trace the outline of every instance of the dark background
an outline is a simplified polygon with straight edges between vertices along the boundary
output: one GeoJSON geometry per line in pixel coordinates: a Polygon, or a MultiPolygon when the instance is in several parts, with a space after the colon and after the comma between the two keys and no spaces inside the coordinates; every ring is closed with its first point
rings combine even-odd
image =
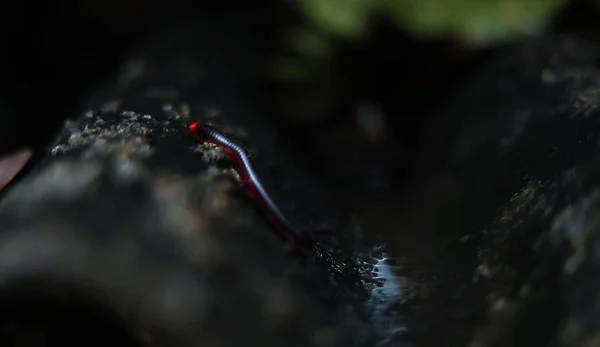
{"type": "MultiPolygon", "coordinates": [[[[53,136],[52,132],[65,118],[75,115],[84,93],[115,74],[135,43],[151,37],[166,28],[187,23],[220,36],[222,28],[233,27],[253,37],[255,44],[249,48],[266,55],[277,55],[281,45],[275,40],[277,33],[288,26],[302,21],[286,1],[263,0],[250,2],[242,1],[129,1],[125,3],[114,1],[80,1],[71,0],[58,3],[8,3],[2,11],[0,25],[3,33],[1,74],[2,78],[3,120],[0,153],[26,146],[41,147],[53,136]],[[220,19],[221,27],[202,27],[204,16],[220,19]]],[[[337,110],[321,121],[329,126],[335,126],[351,113],[348,106],[357,100],[368,99],[380,104],[387,114],[395,114],[390,119],[394,134],[406,144],[416,144],[418,131],[405,130],[418,128],[439,100],[445,98],[484,61],[502,48],[488,49],[469,49],[448,41],[426,42],[412,38],[390,23],[377,19],[375,28],[363,45],[339,44],[343,59],[331,62],[332,69],[341,69],[347,89],[337,102],[337,110]]],[[[552,30],[556,32],[577,32],[592,38],[596,36],[597,9],[586,1],[574,1],[556,20],[552,30]]],[[[269,104],[269,80],[264,78],[261,103],[269,104]]],[[[246,56],[229,56],[231,66],[240,65],[246,56]]]]}
{"type": "MultiPolygon", "coordinates": [[[[427,215],[415,218],[413,234],[393,234],[401,226],[407,229],[408,222],[389,220],[410,204],[411,191],[426,179],[424,173],[434,172],[445,161],[443,149],[423,163],[422,153],[427,147],[444,145],[424,143],[423,133],[437,122],[437,116],[467,82],[490,62],[517,46],[520,42],[485,48],[468,46],[448,40],[423,41],[410,36],[385,20],[375,18],[374,29],[362,43],[336,42],[336,57],[328,63],[328,69],[335,78],[331,83],[332,92],[326,112],[314,119],[291,115],[298,104],[312,102],[306,92],[325,83],[316,77],[300,88],[270,79],[266,72],[273,58],[282,55],[284,50],[279,34],[290,26],[302,24],[303,20],[286,1],[224,1],[214,2],[170,1],[108,1],[69,1],[57,3],[9,3],[1,12],[0,28],[4,34],[0,68],[0,155],[28,146],[38,153],[52,140],[63,121],[80,115],[90,94],[102,86],[111,85],[123,64],[134,55],[138,46],[169,28],[183,28],[196,34],[199,47],[210,40],[211,54],[219,58],[235,82],[234,89],[250,101],[250,107],[280,131],[282,152],[312,170],[338,200],[361,213],[365,225],[386,235],[395,254],[407,254],[417,261],[410,269],[417,274],[428,262],[444,268],[438,271],[453,277],[453,262],[460,263],[463,249],[456,247],[442,257],[428,247],[434,238],[421,232],[436,213],[434,203],[440,196],[425,197],[427,215]],[[386,134],[373,140],[364,135],[366,126],[357,121],[358,110],[366,105],[372,110],[366,122],[386,134]],[[453,259],[443,263],[439,259],[453,259]]],[[[597,43],[600,12],[589,0],[573,2],[556,17],[547,35],[574,34],[597,43]]],[[[451,280],[447,296],[435,296],[430,312],[444,312],[453,295],[469,298],[451,280]]],[[[477,227],[489,221],[488,216],[465,209],[462,216],[477,227]]],[[[509,186],[497,200],[505,202],[515,191],[515,187],[509,186]]],[[[466,272],[457,266],[456,272],[471,276],[471,267],[465,262],[466,272]]],[[[449,321],[440,318],[438,324],[445,327],[449,321]]],[[[453,182],[442,182],[438,185],[452,186],[453,182]]],[[[430,190],[436,192],[434,179],[430,190]]],[[[230,81],[230,76],[223,76],[223,81],[230,81]]]]}
{"type": "MultiPolygon", "coordinates": [[[[4,34],[0,67],[0,155],[28,146],[37,151],[47,145],[64,119],[78,115],[87,94],[116,75],[122,64],[131,56],[133,47],[168,28],[186,26],[205,36],[212,36],[218,48],[220,36],[243,35],[246,45],[223,44],[222,55],[227,65],[240,77],[246,71],[252,71],[247,78],[253,85],[240,92],[255,103],[290,141],[290,145],[304,152],[313,164],[332,167],[321,172],[322,176],[331,178],[331,183],[339,182],[339,188],[354,183],[368,194],[382,194],[395,184],[410,180],[415,157],[419,150],[421,129],[445,100],[484,63],[511,45],[487,48],[468,47],[448,40],[424,41],[412,37],[385,20],[374,18],[374,29],[362,43],[337,42],[337,59],[328,63],[337,78],[331,87],[337,90],[329,100],[328,110],[317,119],[289,118],[284,114],[306,99],[304,91],[323,82],[318,80],[308,80],[308,86],[300,89],[276,83],[265,74],[269,63],[283,51],[279,33],[293,25],[302,25],[303,20],[286,1],[161,1],[80,1],[70,0],[57,3],[8,3],[1,13],[0,28],[4,34]],[[372,165],[356,171],[356,176],[344,180],[334,173],[348,170],[345,164],[354,166],[366,160],[361,152],[372,153],[373,145],[357,143],[355,133],[345,134],[356,115],[358,105],[365,100],[378,107],[386,116],[387,140],[381,146],[401,154],[397,158],[375,159],[372,165]],[[350,146],[356,146],[351,160],[343,155],[350,146]],[[315,153],[324,147],[335,148],[321,155],[315,153]],[[332,133],[343,139],[332,145],[326,141],[335,141],[332,133]],[[382,181],[379,185],[361,184],[372,181],[382,181]]],[[[588,1],[573,1],[555,20],[549,33],[572,32],[596,40],[598,9],[588,1]]]]}

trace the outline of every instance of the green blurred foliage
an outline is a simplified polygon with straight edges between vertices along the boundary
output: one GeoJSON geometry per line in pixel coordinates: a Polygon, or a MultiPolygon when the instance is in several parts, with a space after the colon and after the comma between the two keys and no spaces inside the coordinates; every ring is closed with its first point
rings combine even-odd
{"type": "Polygon", "coordinates": [[[294,117],[306,120],[326,114],[336,98],[344,98],[344,79],[336,68],[336,46],[342,41],[359,41],[368,34],[373,16],[388,19],[416,38],[439,39],[449,38],[476,46],[491,45],[542,33],[558,11],[569,0],[292,0],[305,19],[305,25],[283,33],[284,50],[270,65],[270,75],[275,79],[283,82],[289,87],[287,97],[280,97],[281,108],[294,117]]]}
{"type": "Polygon", "coordinates": [[[375,14],[387,16],[416,36],[437,37],[453,37],[463,41],[479,43],[489,43],[541,32],[556,12],[568,0],[296,0],[296,4],[319,32],[336,37],[358,38],[368,31],[369,16],[375,14]]]}
{"type": "Polygon", "coordinates": [[[568,0],[294,0],[296,5],[304,15],[308,23],[306,27],[288,32],[284,40],[296,56],[281,59],[272,66],[272,75],[284,80],[300,80],[310,73],[311,65],[318,61],[327,60],[333,49],[333,42],[337,39],[348,40],[359,39],[369,32],[369,19],[374,15],[387,17],[416,37],[433,38],[453,38],[460,41],[478,45],[493,44],[540,33],[553,18],[555,14],[568,0]]]}

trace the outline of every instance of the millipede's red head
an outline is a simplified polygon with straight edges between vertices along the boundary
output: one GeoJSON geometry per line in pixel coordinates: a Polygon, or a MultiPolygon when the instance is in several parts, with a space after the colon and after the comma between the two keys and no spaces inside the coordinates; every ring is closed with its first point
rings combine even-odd
{"type": "Polygon", "coordinates": [[[198,136],[198,128],[200,127],[200,123],[197,121],[196,121],[191,124],[190,123],[189,127],[188,127],[190,131],[193,135],[198,136]]]}

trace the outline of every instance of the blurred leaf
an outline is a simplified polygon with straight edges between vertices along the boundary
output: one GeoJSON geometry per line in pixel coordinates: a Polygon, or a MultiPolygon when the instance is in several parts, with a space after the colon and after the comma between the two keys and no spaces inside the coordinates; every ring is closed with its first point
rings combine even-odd
{"type": "Polygon", "coordinates": [[[356,37],[361,35],[366,31],[369,0],[297,0],[297,3],[317,28],[320,31],[337,36],[346,37],[356,37]]]}
{"type": "Polygon", "coordinates": [[[313,31],[304,29],[299,29],[289,34],[289,40],[292,44],[292,47],[296,52],[309,57],[323,57],[328,56],[331,52],[331,41],[313,31]]]}
{"type": "Polygon", "coordinates": [[[389,9],[388,13],[394,16],[400,25],[405,27],[417,35],[432,36],[452,36],[467,41],[474,41],[480,43],[514,38],[519,36],[537,34],[542,31],[565,0],[394,0],[388,0],[380,3],[381,9],[389,9]]]}
{"type": "Polygon", "coordinates": [[[462,40],[480,43],[490,43],[526,35],[536,34],[543,30],[556,12],[568,0],[297,0],[297,4],[303,9],[305,14],[315,25],[317,30],[337,37],[355,38],[364,34],[368,28],[368,19],[371,14],[379,14],[388,16],[417,36],[455,37],[462,40]]]}

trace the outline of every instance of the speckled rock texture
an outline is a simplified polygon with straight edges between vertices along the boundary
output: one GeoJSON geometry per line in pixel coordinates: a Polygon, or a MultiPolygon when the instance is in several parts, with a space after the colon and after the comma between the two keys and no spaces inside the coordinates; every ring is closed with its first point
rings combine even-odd
{"type": "MultiPolygon", "coordinates": [[[[597,152],[600,136],[600,114],[597,110],[600,48],[570,37],[535,40],[512,47],[456,94],[425,133],[426,147],[416,170],[423,174],[414,194],[386,202],[365,201],[360,212],[342,218],[308,172],[278,147],[278,134],[248,110],[254,109],[237,98],[233,82],[223,84],[226,74],[194,58],[205,46],[196,40],[193,55],[185,43],[193,40],[179,35],[134,56],[111,86],[90,96],[89,110],[66,124],[37,167],[18,183],[3,191],[0,209],[0,311],[13,313],[0,315],[0,344],[42,345],[53,338],[43,329],[22,331],[22,322],[34,319],[14,305],[31,297],[71,298],[74,292],[103,307],[128,330],[132,346],[328,346],[587,347],[599,345],[600,239],[600,163],[597,152]],[[208,121],[245,142],[255,156],[256,166],[276,200],[295,222],[313,230],[333,230],[333,235],[320,236],[324,249],[347,261],[333,265],[358,265],[364,277],[352,284],[310,258],[298,257],[272,230],[238,182],[230,162],[219,148],[195,143],[185,125],[195,119],[208,121]],[[375,257],[362,242],[379,238],[386,250],[375,257]],[[380,286],[362,281],[371,276],[380,286]]],[[[85,344],[103,346],[116,342],[109,331],[91,332],[84,318],[68,328],[96,337],[85,344]]],[[[66,329],[58,323],[51,330],[66,329]]]]}
{"type": "Polygon", "coordinates": [[[560,37],[527,42],[516,46],[488,66],[444,107],[444,115],[430,128],[429,139],[431,150],[422,156],[431,165],[439,157],[445,163],[430,171],[452,183],[452,192],[426,208],[431,213],[436,212],[437,219],[423,220],[422,227],[434,230],[448,240],[450,249],[475,256],[462,264],[468,269],[430,292],[431,298],[440,295],[448,312],[432,320],[439,331],[456,329],[449,345],[477,347],[524,346],[562,346],[577,347],[598,345],[600,285],[597,252],[600,234],[598,214],[600,114],[597,110],[600,73],[597,65],[600,49],[574,37],[560,37]],[[445,322],[462,322],[458,325],[444,326],[445,322]],[[473,331],[459,338],[461,331],[473,331]]]}
{"type": "MultiPolygon", "coordinates": [[[[235,172],[220,149],[197,144],[185,125],[190,119],[211,120],[242,139],[246,136],[209,104],[202,106],[185,101],[185,90],[208,104],[204,96],[213,92],[198,75],[195,64],[176,66],[186,71],[170,75],[163,71],[174,67],[164,62],[151,50],[136,57],[137,64],[129,64],[114,86],[90,96],[90,109],[79,118],[68,121],[42,161],[23,180],[3,191],[0,210],[0,287],[4,294],[0,300],[1,319],[0,344],[34,343],[23,336],[37,336],[50,345],[65,341],[52,339],[47,327],[26,331],[3,327],[20,326],[32,319],[14,310],[13,301],[52,297],[56,301],[76,295],[103,307],[126,326],[132,340],[150,346],[324,346],[348,346],[369,331],[364,322],[346,309],[336,301],[337,294],[326,271],[307,265],[269,226],[235,178],[235,172]],[[19,296],[20,291],[30,293],[29,298],[19,296]]],[[[96,338],[91,332],[81,343],[90,346],[115,344],[102,332],[96,338]]],[[[84,322],[69,322],[71,331],[87,331],[84,322]]],[[[256,144],[267,133],[255,133],[256,144]]],[[[318,200],[306,209],[320,207],[318,200]]],[[[279,189],[280,193],[297,187],[279,189]]],[[[225,104],[235,109],[234,102],[225,104]]]]}
{"type": "Polygon", "coordinates": [[[0,282],[5,285],[18,279],[29,280],[36,278],[87,284],[95,299],[114,309],[131,327],[133,334],[152,345],[169,346],[329,346],[338,344],[340,336],[327,312],[306,291],[301,282],[306,270],[294,259],[243,196],[236,196],[237,185],[225,171],[208,165],[194,147],[181,123],[126,111],[89,112],[79,121],[68,124],[58,143],[53,146],[49,159],[4,198],[0,212],[2,234],[0,238],[0,282]],[[176,156],[186,168],[160,165],[170,156],[176,156]]]}

